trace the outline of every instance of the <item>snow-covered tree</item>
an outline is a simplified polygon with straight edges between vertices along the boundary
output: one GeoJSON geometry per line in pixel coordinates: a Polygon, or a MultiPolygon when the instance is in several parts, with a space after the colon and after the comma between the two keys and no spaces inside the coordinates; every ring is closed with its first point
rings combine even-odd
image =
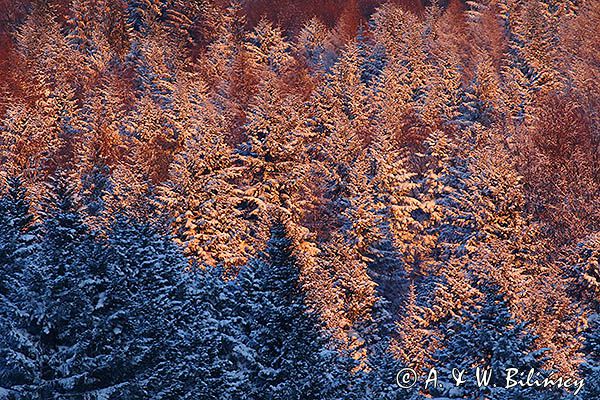
{"type": "Polygon", "coordinates": [[[397,375],[407,364],[396,357],[388,344],[385,340],[381,340],[380,342],[373,346],[369,354],[367,363],[368,367],[367,372],[358,373],[355,379],[359,381],[356,389],[359,393],[359,398],[363,399],[368,399],[375,398],[383,400],[399,400],[408,398],[410,391],[399,387],[397,383],[397,375]]]}
{"type": "Polygon", "coordinates": [[[141,222],[124,216],[117,216],[108,234],[107,265],[107,282],[96,312],[99,320],[94,332],[98,339],[97,347],[107,355],[98,359],[100,363],[97,374],[98,385],[115,398],[145,397],[160,398],[171,398],[180,396],[191,390],[182,377],[180,368],[186,368],[188,364],[178,365],[183,362],[177,349],[184,349],[192,326],[185,326],[182,322],[191,318],[187,313],[189,281],[185,274],[187,263],[180,250],[163,230],[146,221],[141,222]]]}
{"type": "Polygon", "coordinates": [[[443,347],[432,355],[431,363],[438,368],[439,386],[429,388],[429,395],[435,398],[475,398],[482,396],[493,399],[523,399],[536,398],[535,389],[505,389],[507,368],[515,368],[522,370],[536,369],[541,370],[542,366],[544,350],[536,350],[534,344],[535,337],[528,329],[526,324],[516,322],[510,313],[504,299],[497,292],[498,288],[492,286],[483,288],[484,297],[477,306],[469,309],[462,318],[455,318],[449,321],[446,332],[446,338],[442,343],[443,347]],[[458,388],[452,381],[452,369],[457,368],[474,377],[476,367],[491,369],[490,386],[479,388],[475,380],[468,380],[458,388]]]}
{"type": "Polygon", "coordinates": [[[598,333],[599,323],[598,318],[598,314],[593,314],[589,319],[589,326],[585,336],[584,348],[586,355],[585,361],[581,364],[580,372],[585,381],[585,385],[580,398],[593,398],[600,395],[600,339],[598,333]]]}
{"type": "Polygon", "coordinates": [[[25,259],[17,286],[2,303],[2,323],[4,333],[0,347],[9,372],[6,385],[22,398],[56,398],[60,396],[85,391],[86,383],[86,349],[91,345],[86,339],[87,330],[92,324],[92,315],[99,290],[100,282],[95,279],[97,269],[101,269],[101,261],[95,258],[98,252],[91,235],[84,222],[77,196],[69,176],[59,171],[51,181],[40,213],[43,219],[38,228],[41,234],[38,249],[25,259]]]}
{"type": "Polygon", "coordinates": [[[243,191],[241,208],[246,218],[257,220],[256,237],[264,240],[268,235],[268,216],[277,211],[281,211],[291,216],[295,222],[302,219],[304,210],[309,209],[312,200],[310,180],[310,167],[306,155],[306,144],[312,134],[305,124],[302,110],[296,97],[283,93],[282,83],[273,77],[262,82],[248,114],[248,121],[245,127],[247,140],[238,150],[239,160],[242,164],[243,175],[238,183],[243,191]]]}
{"type": "Polygon", "coordinates": [[[188,306],[179,320],[182,324],[182,330],[179,334],[181,342],[176,349],[180,362],[169,367],[177,370],[176,376],[184,385],[186,392],[180,392],[179,397],[185,399],[193,399],[199,397],[210,399],[233,399],[245,396],[253,384],[249,379],[249,371],[254,362],[255,351],[247,343],[248,332],[244,331],[245,324],[238,306],[246,301],[245,294],[239,291],[236,281],[227,281],[223,279],[224,270],[216,266],[194,270],[190,286],[188,306]]]}
{"type": "Polygon", "coordinates": [[[3,272],[0,287],[0,294],[4,295],[14,288],[19,279],[23,265],[23,261],[34,249],[33,245],[35,240],[32,230],[33,216],[30,209],[30,203],[20,177],[16,176],[11,176],[6,179],[6,190],[0,198],[0,225],[2,228],[0,235],[0,266],[3,272]]]}
{"type": "Polygon", "coordinates": [[[320,327],[317,316],[309,310],[306,304],[306,296],[300,284],[300,273],[285,226],[280,222],[276,222],[272,228],[266,258],[254,261],[240,272],[239,282],[245,301],[240,305],[248,334],[248,346],[255,352],[253,364],[249,370],[249,378],[253,388],[245,396],[254,399],[335,399],[341,396],[348,378],[343,372],[338,370],[337,354],[330,348],[320,327]]]}

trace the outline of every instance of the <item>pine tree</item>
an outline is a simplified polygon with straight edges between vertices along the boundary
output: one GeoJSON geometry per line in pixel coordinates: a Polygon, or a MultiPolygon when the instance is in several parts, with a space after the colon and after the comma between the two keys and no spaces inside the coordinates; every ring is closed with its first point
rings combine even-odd
{"type": "Polygon", "coordinates": [[[181,153],[176,155],[170,170],[171,181],[162,187],[160,197],[172,210],[176,241],[184,247],[186,255],[201,265],[221,266],[227,270],[235,270],[244,264],[250,254],[247,245],[251,240],[249,233],[250,228],[236,207],[242,202],[241,197],[232,183],[232,176],[235,172],[231,159],[231,149],[218,137],[207,133],[199,137],[194,136],[187,139],[181,153]],[[205,151],[210,148],[210,152],[205,151]]]}
{"type": "Polygon", "coordinates": [[[478,59],[474,78],[469,87],[465,91],[459,109],[460,113],[459,120],[463,121],[467,124],[478,123],[488,127],[495,119],[498,110],[496,110],[500,95],[499,83],[497,74],[494,70],[493,64],[485,54],[481,54],[478,59]]]}
{"type": "MultiPolygon", "coordinates": [[[[75,146],[75,151],[82,190],[82,199],[86,206],[86,214],[97,219],[105,208],[104,200],[105,194],[111,190],[111,169],[115,167],[126,153],[127,140],[123,136],[123,121],[125,117],[124,102],[124,94],[120,94],[119,82],[113,77],[106,80],[102,87],[95,92],[87,99],[82,108],[83,120],[82,134],[75,146]]],[[[95,222],[90,220],[91,226],[95,222]]]]}
{"type": "Polygon", "coordinates": [[[99,396],[115,398],[180,398],[194,389],[197,381],[189,382],[190,364],[179,365],[181,357],[192,357],[199,351],[189,349],[197,311],[189,307],[189,281],[184,274],[187,262],[167,235],[150,224],[118,216],[108,235],[107,247],[95,240],[84,222],[80,204],[70,176],[61,172],[54,180],[42,213],[40,249],[27,257],[18,285],[7,300],[2,302],[0,323],[7,334],[0,341],[3,362],[0,368],[9,388],[21,398],[61,398],[99,396]]]}
{"type": "Polygon", "coordinates": [[[497,151],[506,145],[502,136],[493,130],[481,132],[480,145],[474,151],[477,161],[470,164],[471,173],[468,179],[470,189],[462,202],[474,206],[470,215],[474,217],[474,232],[466,249],[470,255],[470,268],[477,276],[494,281],[502,290],[512,313],[520,321],[532,321],[531,329],[539,336],[536,342],[539,347],[551,349],[553,361],[558,368],[567,371],[572,370],[574,357],[580,344],[576,334],[578,323],[572,300],[567,297],[568,285],[558,263],[554,262],[547,250],[549,244],[541,233],[542,226],[534,222],[527,211],[523,179],[517,174],[514,161],[509,158],[508,151],[497,151]],[[543,314],[538,311],[541,307],[547,310],[543,314]],[[563,335],[566,330],[574,334],[563,335]]]}
{"type": "Polygon", "coordinates": [[[458,110],[463,90],[462,91],[460,56],[459,49],[451,42],[454,38],[446,33],[446,29],[441,27],[443,23],[442,18],[435,9],[435,2],[430,13],[431,17],[427,20],[425,30],[425,46],[427,58],[427,64],[431,69],[431,76],[426,79],[427,89],[426,98],[422,113],[422,117],[425,124],[433,129],[439,129],[444,128],[448,131],[459,114],[458,110]]]}
{"type": "Polygon", "coordinates": [[[201,83],[188,83],[187,88],[187,103],[180,109],[185,110],[183,121],[187,137],[183,140],[180,151],[176,153],[169,169],[169,181],[159,187],[160,201],[167,205],[172,214],[175,239],[184,249],[186,256],[200,265],[222,266],[229,273],[235,273],[247,260],[252,254],[250,250],[252,222],[245,219],[238,208],[243,200],[234,178],[238,173],[238,168],[234,164],[233,149],[224,141],[227,136],[224,125],[225,119],[208,100],[205,86],[201,83]]]}
{"type": "Polygon", "coordinates": [[[315,17],[307,21],[298,35],[298,42],[296,45],[296,50],[305,61],[312,73],[317,75],[326,71],[330,66],[330,60],[332,57],[329,41],[330,32],[321,20],[315,17]]]}
{"type": "Polygon", "coordinates": [[[381,74],[387,62],[387,56],[384,48],[381,43],[378,43],[366,30],[362,24],[359,28],[356,39],[360,58],[362,60],[361,65],[361,79],[365,85],[369,86],[375,83],[381,74]]]}
{"type": "Polygon", "coordinates": [[[415,174],[407,170],[407,159],[396,145],[393,137],[385,132],[380,132],[371,148],[371,153],[375,168],[375,172],[373,181],[375,196],[375,200],[378,204],[379,212],[382,216],[384,226],[383,230],[387,233],[393,249],[402,259],[404,265],[403,272],[410,275],[413,271],[413,265],[416,261],[413,249],[415,231],[418,227],[418,221],[414,220],[413,213],[420,208],[420,203],[414,193],[418,184],[414,182],[415,174]]]}
{"type": "MultiPolygon", "coordinates": [[[[0,383],[0,399],[8,396],[2,389],[9,390],[10,385],[18,382],[19,376],[19,370],[15,369],[8,356],[8,336],[14,308],[18,304],[15,300],[19,294],[19,290],[22,286],[22,280],[26,264],[24,260],[34,252],[36,241],[32,224],[33,220],[28,199],[19,177],[8,177],[6,181],[7,190],[0,199],[0,260],[0,268],[3,272],[0,281],[0,327],[6,335],[5,339],[0,339],[0,383]]],[[[11,394],[16,397],[16,392],[11,394]]]]}
{"type": "Polygon", "coordinates": [[[66,24],[66,39],[72,49],[76,50],[78,64],[73,65],[72,68],[77,71],[80,80],[88,84],[101,77],[106,71],[116,55],[120,56],[115,40],[111,41],[115,37],[121,35],[120,41],[126,40],[124,17],[125,10],[119,9],[119,5],[101,1],[97,2],[86,0],[75,0],[70,7],[66,24]]]}
{"type": "Polygon", "coordinates": [[[568,255],[567,262],[569,266],[575,266],[575,277],[577,284],[574,295],[579,296],[590,302],[593,307],[598,308],[600,304],[600,235],[591,235],[591,236],[571,250],[568,255]]]}
{"type": "Polygon", "coordinates": [[[249,380],[249,367],[254,361],[255,351],[247,345],[247,333],[243,330],[245,322],[239,311],[239,305],[245,301],[245,293],[240,291],[236,281],[227,281],[223,279],[224,269],[209,267],[194,270],[191,284],[189,309],[180,320],[184,323],[186,333],[181,344],[177,349],[183,362],[177,364],[177,369],[182,370],[178,375],[188,389],[187,393],[182,393],[180,398],[233,399],[245,396],[253,384],[249,380]]]}
{"type": "Polygon", "coordinates": [[[417,296],[415,284],[411,284],[408,289],[408,293],[405,304],[396,324],[397,336],[391,340],[389,351],[400,361],[406,365],[410,366],[417,371],[421,370],[424,366],[428,352],[432,351],[436,342],[434,339],[430,319],[426,312],[427,310],[420,306],[417,302],[417,296]]]}
{"type": "Polygon", "coordinates": [[[372,311],[377,301],[376,285],[369,275],[368,265],[364,257],[356,249],[355,245],[341,234],[334,234],[325,246],[323,253],[319,255],[318,262],[324,263],[324,269],[330,271],[335,288],[335,292],[340,302],[339,309],[335,310],[335,304],[326,305],[335,311],[334,321],[341,332],[331,332],[338,338],[352,351],[355,358],[363,360],[364,356],[364,345],[372,333],[374,321],[372,311]]]}
{"type": "Polygon", "coordinates": [[[284,39],[281,29],[275,27],[265,19],[261,19],[252,32],[245,37],[245,48],[248,52],[251,62],[250,68],[254,68],[257,75],[260,76],[262,72],[266,70],[278,74],[283,74],[290,65],[292,58],[290,54],[291,50],[290,44],[284,39]]]}
{"type": "Polygon", "coordinates": [[[433,121],[423,121],[422,116],[427,98],[428,87],[431,83],[433,72],[431,67],[428,63],[424,38],[425,25],[412,14],[406,12],[400,7],[388,3],[377,10],[373,17],[375,39],[385,47],[387,52],[387,62],[380,77],[375,90],[379,111],[379,123],[387,134],[397,136],[405,143],[414,143],[425,138],[423,126],[433,121]]]}
{"type": "Polygon", "coordinates": [[[260,84],[258,94],[254,99],[248,115],[248,121],[245,127],[247,141],[241,145],[237,151],[243,173],[237,183],[243,192],[240,207],[246,218],[258,221],[255,225],[255,237],[264,242],[268,236],[268,216],[280,212],[289,215],[296,224],[303,219],[305,210],[310,209],[316,199],[311,195],[312,189],[310,180],[311,168],[306,152],[307,143],[312,136],[312,132],[306,126],[302,107],[298,104],[299,99],[295,96],[283,93],[282,81],[270,74],[260,84]]]}
{"type": "Polygon", "coordinates": [[[153,21],[162,16],[164,11],[162,5],[164,3],[159,0],[129,0],[126,2],[127,10],[127,26],[132,30],[143,34],[147,34],[153,21]]]}
{"type": "Polygon", "coordinates": [[[358,388],[361,398],[367,399],[396,400],[407,399],[410,393],[405,389],[400,388],[397,383],[397,374],[403,369],[405,365],[400,359],[396,358],[385,339],[372,347],[368,360],[368,371],[357,375],[359,382],[358,388]],[[360,381],[361,377],[363,381],[360,381]]]}

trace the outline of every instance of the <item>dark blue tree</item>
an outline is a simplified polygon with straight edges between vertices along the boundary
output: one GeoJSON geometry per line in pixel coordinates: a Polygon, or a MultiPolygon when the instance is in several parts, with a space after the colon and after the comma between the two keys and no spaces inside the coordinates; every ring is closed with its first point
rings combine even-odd
{"type": "Polygon", "coordinates": [[[39,247],[22,261],[22,272],[11,293],[2,303],[0,322],[3,334],[0,340],[1,357],[10,372],[6,385],[23,399],[45,398],[49,399],[60,398],[68,393],[77,392],[85,380],[83,360],[88,343],[83,339],[91,321],[98,281],[93,279],[90,269],[95,252],[95,244],[86,225],[83,221],[76,193],[69,175],[59,171],[50,180],[47,197],[43,199],[40,214],[42,221],[37,228],[40,233],[39,247]]]}
{"type": "Polygon", "coordinates": [[[246,399],[293,400],[308,400],[343,399],[351,395],[346,391],[349,378],[337,353],[329,348],[326,338],[323,334],[317,316],[308,309],[305,302],[305,294],[300,282],[300,272],[294,255],[291,241],[283,223],[277,222],[272,226],[271,235],[264,259],[254,260],[240,272],[239,281],[242,302],[240,306],[248,346],[251,350],[251,362],[248,366],[248,378],[251,386],[246,395],[246,399]]]}
{"type": "Polygon", "coordinates": [[[371,347],[368,357],[368,372],[363,372],[359,373],[359,378],[363,381],[357,386],[365,399],[392,400],[404,400],[409,398],[413,390],[401,388],[397,383],[397,375],[402,371],[405,366],[401,361],[394,357],[389,348],[389,341],[382,340],[371,347]]]}
{"type": "Polygon", "coordinates": [[[151,223],[138,221],[122,216],[117,216],[108,237],[108,253],[107,257],[108,281],[100,315],[103,320],[98,326],[96,336],[105,338],[101,342],[107,355],[102,373],[97,377],[110,392],[110,398],[151,398],[155,399],[178,398],[186,391],[184,379],[177,374],[179,364],[184,361],[178,356],[188,333],[183,323],[187,308],[189,283],[185,270],[188,264],[181,251],[163,231],[151,223]]]}
{"type": "Polygon", "coordinates": [[[22,266],[23,259],[32,251],[35,237],[31,231],[33,219],[33,216],[30,211],[30,205],[26,195],[26,191],[21,182],[19,177],[14,176],[8,178],[6,182],[7,190],[0,199],[0,269],[2,273],[0,276],[0,295],[5,295],[17,283],[14,281],[19,279],[20,270],[22,266]]]}
{"type": "Polygon", "coordinates": [[[535,350],[534,343],[536,336],[529,332],[525,323],[519,323],[514,320],[499,289],[492,285],[484,285],[483,289],[484,297],[476,306],[465,312],[464,318],[452,318],[445,328],[445,338],[442,343],[443,348],[433,354],[430,364],[437,368],[439,377],[438,386],[428,388],[428,398],[445,398],[476,399],[480,398],[504,400],[523,400],[561,398],[559,393],[555,394],[546,389],[539,390],[518,387],[506,388],[507,368],[513,368],[527,372],[532,368],[543,374],[548,372],[542,370],[544,349],[535,350]],[[491,379],[488,386],[479,387],[475,378],[475,367],[491,369],[491,379]],[[452,372],[454,368],[465,371],[465,383],[457,387],[452,379],[452,372]]]}
{"type": "Polygon", "coordinates": [[[591,399],[600,398],[600,317],[598,314],[594,314],[589,320],[589,328],[585,335],[584,352],[586,355],[584,363],[581,366],[581,375],[585,380],[584,390],[579,394],[582,399],[591,399]]]}

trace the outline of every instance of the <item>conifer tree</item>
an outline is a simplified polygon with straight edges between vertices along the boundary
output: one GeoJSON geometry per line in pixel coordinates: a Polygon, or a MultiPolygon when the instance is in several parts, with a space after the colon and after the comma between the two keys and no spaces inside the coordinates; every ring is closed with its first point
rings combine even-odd
{"type": "Polygon", "coordinates": [[[332,51],[328,41],[330,34],[326,26],[317,18],[312,18],[307,21],[298,35],[298,42],[296,45],[296,50],[305,61],[312,73],[317,75],[326,71],[330,65],[330,58],[332,58],[332,51]]]}
{"type": "MultiPolygon", "coordinates": [[[[223,140],[220,129],[216,129],[217,120],[203,120],[206,124],[187,138],[180,153],[176,155],[170,170],[170,182],[161,187],[160,199],[172,210],[175,230],[175,240],[183,246],[185,254],[200,265],[222,266],[225,270],[233,272],[246,262],[251,253],[248,247],[252,240],[249,233],[251,226],[242,216],[237,208],[242,200],[234,184],[233,177],[236,171],[232,161],[232,150],[223,140]]],[[[205,115],[209,113],[210,109],[205,109],[205,115]]]]}
{"type": "Polygon", "coordinates": [[[491,61],[482,53],[478,59],[475,75],[470,85],[464,92],[461,104],[459,108],[460,114],[459,119],[467,124],[478,123],[488,127],[493,121],[496,115],[500,93],[498,78],[497,74],[491,61]]]}
{"type": "Polygon", "coordinates": [[[290,54],[291,50],[290,44],[284,39],[282,31],[278,27],[274,27],[271,23],[264,19],[261,19],[253,31],[245,39],[245,49],[247,50],[252,63],[250,67],[255,69],[254,73],[260,76],[265,69],[276,74],[283,74],[289,66],[292,58],[290,54]]]}
{"type": "Polygon", "coordinates": [[[0,287],[0,294],[5,295],[14,287],[23,271],[20,270],[23,265],[23,261],[33,250],[33,246],[35,238],[32,225],[33,221],[33,216],[30,209],[30,203],[20,177],[17,176],[7,177],[6,184],[7,189],[0,199],[0,225],[2,228],[0,235],[0,268],[4,271],[0,287]]]}
{"type": "Polygon", "coordinates": [[[474,398],[484,396],[495,399],[517,399],[536,398],[535,390],[530,388],[515,390],[505,388],[507,368],[515,368],[522,370],[536,369],[541,370],[544,350],[535,350],[534,342],[535,338],[524,323],[517,323],[509,312],[506,302],[493,286],[483,286],[484,296],[477,306],[470,308],[463,318],[455,318],[449,321],[442,349],[435,352],[432,357],[432,365],[439,366],[439,385],[428,390],[433,398],[474,398]],[[457,388],[451,381],[453,368],[463,369],[473,376],[475,367],[491,369],[492,375],[489,386],[478,388],[476,381],[469,381],[457,388]]]}
{"type": "Polygon", "coordinates": [[[503,138],[493,131],[483,132],[480,141],[481,147],[475,150],[479,162],[470,164],[473,172],[468,180],[473,188],[470,192],[470,200],[465,199],[468,204],[474,204],[474,233],[467,249],[472,260],[471,267],[476,275],[491,280],[501,287],[511,311],[519,321],[532,321],[531,330],[538,335],[538,346],[551,349],[554,365],[565,370],[571,370],[573,358],[579,343],[575,335],[562,335],[564,331],[576,332],[578,323],[575,313],[571,312],[572,302],[566,294],[568,285],[557,263],[553,262],[545,250],[548,246],[540,231],[541,226],[533,222],[526,210],[522,178],[516,173],[513,160],[508,159],[507,152],[499,152],[487,146],[503,138]],[[538,313],[541,306],[547,311],[542,314],[538,313]]]}
{"type": "Polygon", "coordinates": [[[592,235],[569,252],[572,254],[568,254],[567,263],[576,267],[575,271],[577,284],[574,295],[579,296],[590,302],[593,307],[598,308],[600,304],[600,235],[592,235]],[[583,286],[586,290],[581,290],[583,286]]]}
{"type": "Polygon", "coordinates": [[[291,241],[282,222],[276,222],[272,228],[266,259],[254,261],[240,273],[239,279],[246,301],[242,304],[249,334],[248,345],[255,351],[254,364],[248,373],[253,388],[246,396],[253,399],[330,399],[339,398],[347,377],[337,371],[336,354],[330,350],[321,330],[317,317],[310,312],[306,304],[306,296],[300,284],[300,272],[291,247],[291,241]]]}
{"type": "Polygon", "coordinates": [[[150,28],[149,27],[155,19],[161,17],[164,11],[162,7],[162,2],[159,0],[126,0],[127,12],[127,24],[130,29],[136,32],[139,32],[143,34],[147,34],[150,28]]]}
{"type": "Polygon", "coordinates": [[[186,339],[191,336],[191,326],[184,326],[181,322],[195,317],[188,314],[188,279],[184,273],[187,263],[179,249],[162,229],[149,222],[140,222],[125,216],[117,216],[109,232],[108,241],[106,294],[99,308],[100,319],[96,334],[100,337],[101,349],[107,352],[97,378],[110,394],[117,398],[143,397],[160,398],[172,398],[182,396],[192,389],[182,370],[190,366],[186,362],[182,363],[180,351],[186,350],[186,339]]]}
{"type": "Polygon", "coordinates": [[[419,305],[415,285],[411,284],[408,291],[403,309],[396,323],[397,336],[390,341],[390,352],[401,362],[418,371],[424,367],[428,352],[432,351],[436,342],[434,339],[429,316],[426,312],[427,310],[419,305]]]}
{"type": "Polygon", "coordinates": [[[41,234],[39,250],[29,255],[24,262],[18,285],[2,307],[2,323],[5,334],[0,347],[10,371],[8,385],[22,398],[55,398],[60,395],[80,392],[85,385],[84,365],[86,342],[84,338],[87,327],[91,325],[91,318],[99,283],[94,277],[92,260],[95,253],[93,241],[83,220],[76,193],[68,175],[59,171],[51,181],[41,214],[43,220],[39,228],[41,234]]]}
{"type": "Polygon", "coordinates": [[[397,400],[406,399],[410,395],[409,391],[398,386],[397,380],[397,376],[406,364],[396,357],[391,350],[391,348],[385,340],[373,346],[368,357],[368,372],[358,373],[356,378],[359,382],[357,389],[360,394],[360,398],[368,399],[375,398],[383,400],[397,400]],[[363,381],[360,381],[362,377],[363,381]]]}
{"type": "Polygon", "coordinates": [[[82,189],[82,199],[86,206],[86,213],[90,216],[89,223],[94,226],[92,218],[98,218],[105,208],[104,199],[106,194],[111,188],[111,171],[120,161],[127,151],[126,147],[128,143],[127,139],[123,136],[123,120],[125,116],[124,103],[124,94],[120,94],[119,83],[115,77],[107,78],[102,88],[88,98],[82,107],[83,121],[82,134],[75,147],[75,152],[82,189]]]}
{"type": "Polygon", "coordinates": [[[403,272],[410,275],[414,272],[413,267],[416,261],[411,244],[418,228],[418,221],[414,220],[413,213],[420,208],[420,203],[414,194],[418,184],[414,182],[415,174],[407,171],[407,159],[396,145],[393,137],[384,131],[379,133],[371,149],[375,170],[373,182],[376,202],[383,217],[384,231],[388,233],[389,239],[394,249],[403,260],[403,272]]]}
{"type": "Polygon", "coordinates": [[[246,301],[244,292],[240,291],[236,281],[223,280],[224,269],[217,267],[197,268],[193,273],[186,310],[179,318],[185,332],[181,342],[175,350],[180,354],[177,358],[184,361],[176,363],[177,376],[185,385],[186,392],[180,393],[181,398],[231,399],[243,397],[251,390],[252,383],[249,379],[249,370],[254,361],[255,350],[246,344],[248,332],[244,331],[245,323],[240,312],[240,305],[246,301]]]}
{"type": "Polygon", "coordinates": [[[592,314],[589,319],[589,326],[585,336],[584,350],[587,356],[581,366],[581,374],[585,381],[585,385],[580,398],[593,398],[600,395],[600,340],[598,332],[598,314],[592,314]]]}
{"type": "Polygon", "coordinates": [[[302,220],[304,210],[308,209],[314,199],[306,194],[311,192],[309,179],[310,167],[306,155],[306,143],[312,135],[304,122],[302,108],[298,106],[298,99],[294,96],[284,94],[279,80],[271,75],[261,83],[259,92],[253,101],[245,128],[248,141],[241,146],[238,151],[244,174],[239,183],[242,187],[244,204],[241,208],[248,218],[254,218],[258,220],[257,238],[265,239],[268,235],[268,222],[266,218],[271,212],[281,211],[291,216],[295,222],[302,220]]]}

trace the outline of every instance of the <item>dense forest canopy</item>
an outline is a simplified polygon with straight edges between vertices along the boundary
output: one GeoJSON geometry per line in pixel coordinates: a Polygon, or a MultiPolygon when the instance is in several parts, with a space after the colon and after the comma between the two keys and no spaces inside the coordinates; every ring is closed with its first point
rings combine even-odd
{"type": "Polygon", "coordinates": [[[407,391],[396,386],[396,372],[403,368],[478,366],[529,368],[587,379],[581,399],[600,398],[598,326],[600,273],[600,2],[589,0],[358,1],[92,0],[0,0],[0,333],[0,399],[197,399],[448,399],[568,399],[566,391],[466,387],[407,391]]]}

